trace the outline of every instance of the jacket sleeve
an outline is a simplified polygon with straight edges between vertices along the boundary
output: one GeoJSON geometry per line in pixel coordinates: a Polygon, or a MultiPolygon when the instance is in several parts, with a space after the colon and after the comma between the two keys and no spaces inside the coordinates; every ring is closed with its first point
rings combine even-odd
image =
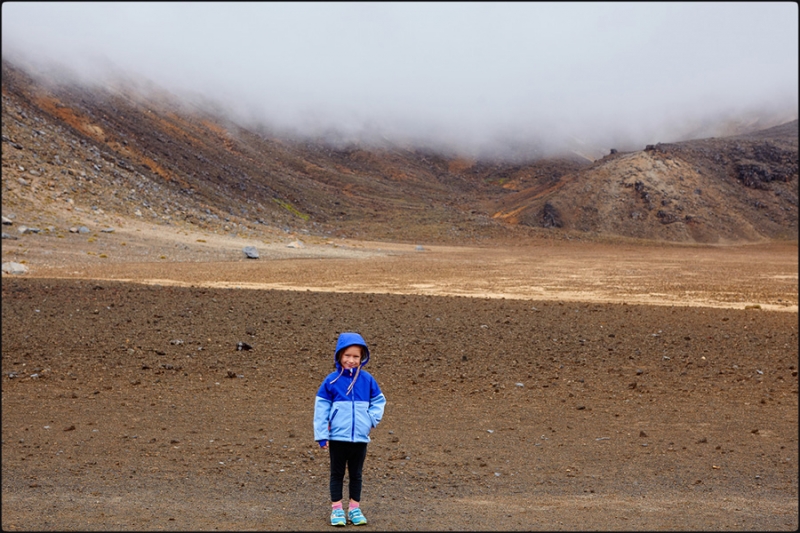
{"type": "Polygon", "coordinates": [[[376,381],[373,378],[371,385],[369,406],[368,410],[372,423],[372,427],[376,427],[383,417],[386,401],[385,397],[381,391],[376,381]]]}
{"type": "Polygon", "coordinates": [[[327,396],[325,385],[323,384],[315,397],[314,414],[313,424],[315,441],[328,440],[330,432],[328,425],[332,402],[327,396]]]}

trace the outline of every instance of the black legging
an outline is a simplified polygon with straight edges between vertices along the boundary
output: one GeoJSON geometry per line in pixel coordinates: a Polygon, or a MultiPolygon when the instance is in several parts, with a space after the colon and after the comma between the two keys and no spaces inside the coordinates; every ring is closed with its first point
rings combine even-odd
{"type": "Polygon", "coordinates": [[[349,498],[360,503],[361,498],[362,478],[362,469],[366,457],[367,443],[356,443],[340,441],[329,441],[330,463],[330,485],[331,501],[336,502],[342,500],[343,494],[343,483],[346,467],[349,474],[349,498]]]}

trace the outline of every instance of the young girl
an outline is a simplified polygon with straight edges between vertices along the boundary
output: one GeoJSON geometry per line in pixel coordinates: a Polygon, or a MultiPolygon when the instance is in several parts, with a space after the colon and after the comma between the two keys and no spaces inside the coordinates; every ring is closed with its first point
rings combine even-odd
{"type": "Polygon", "coordinates": [[[367,521],[360,509],[363,464],[365,460],[370,431],[379,423],[383,415],[386,400],[373,376],[361,369],[369,362],[370,353],[362,336],[356,333],[347,332],[339,334],[334,355],[335,371],[326,377],[319,388],[315,399],[314,420],[314,437],[321,447],[330,451],[330,491],[332,504],[331,525],[344,527],[348,518],[354,525],[364,525],[367,521]],[[349,499],[347,519],[342,506],[343,486],[345,466],[349,473],[349,499]]]}

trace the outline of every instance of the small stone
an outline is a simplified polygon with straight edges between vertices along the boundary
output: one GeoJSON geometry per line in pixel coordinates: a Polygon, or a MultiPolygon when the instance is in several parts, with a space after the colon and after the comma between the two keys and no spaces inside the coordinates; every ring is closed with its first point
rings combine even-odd
{"type": "Polygon", "coordinates": [[[259,257],[259,253],[255,247],[251,246],[247,246],[243,248],[243,252],[247,258],[254,259],[258,259],[259,257]]]}

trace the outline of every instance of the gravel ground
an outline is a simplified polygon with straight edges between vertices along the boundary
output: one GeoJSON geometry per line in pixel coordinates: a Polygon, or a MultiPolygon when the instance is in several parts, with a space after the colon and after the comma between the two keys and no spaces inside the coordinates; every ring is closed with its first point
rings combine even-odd
{"type": "Polygon", "coordinates": [[[29,252],[30,275],[2,277],[2,526],[4,530],[314,530],[328,528],[328,459],[312,440],[313,393],[332,366],[332,352],[338,331],[359,330],[371,345],[370,369],[388,397],[387,411],[368,448],[362,506],[371,530],[792,530],[798,529],[798,418],[797,259],[752,248],[758,268],[748,271],[740,252],[697,249],[695,258],[679,250],[666,269],[654,262],[647,268],[648,248],[617,254],[641,287],[597,290],[597,280],[619,271],[602,262],[586,263],[602,250],[579,247],[551,251],[551,272],[538,272],[539,292],[509,282],[526,262],[510,251],[481,251],[492,260],[481,263],[471,251],[437,249],[415,254],[413,247],[347,258],[181,263],[66,263],[48,270],[36,264],[43,250],[29,252]],[[555,280],[570,257],[577,269],[571,297],[555,280]],[[294,289],[212,287],[207,284],[282,283],[294,289]],[[674,274],[696,264],[699,280],[674,274]],[[691,289],[691,283],[705,286],[705,306],[691,289]],[[650,293],[653,305],[630,303],[650,293]],[[731,272],[742,277],[731,295],[731,272]],[[464,295],[445,295],[461,286],[464,295]]]}

